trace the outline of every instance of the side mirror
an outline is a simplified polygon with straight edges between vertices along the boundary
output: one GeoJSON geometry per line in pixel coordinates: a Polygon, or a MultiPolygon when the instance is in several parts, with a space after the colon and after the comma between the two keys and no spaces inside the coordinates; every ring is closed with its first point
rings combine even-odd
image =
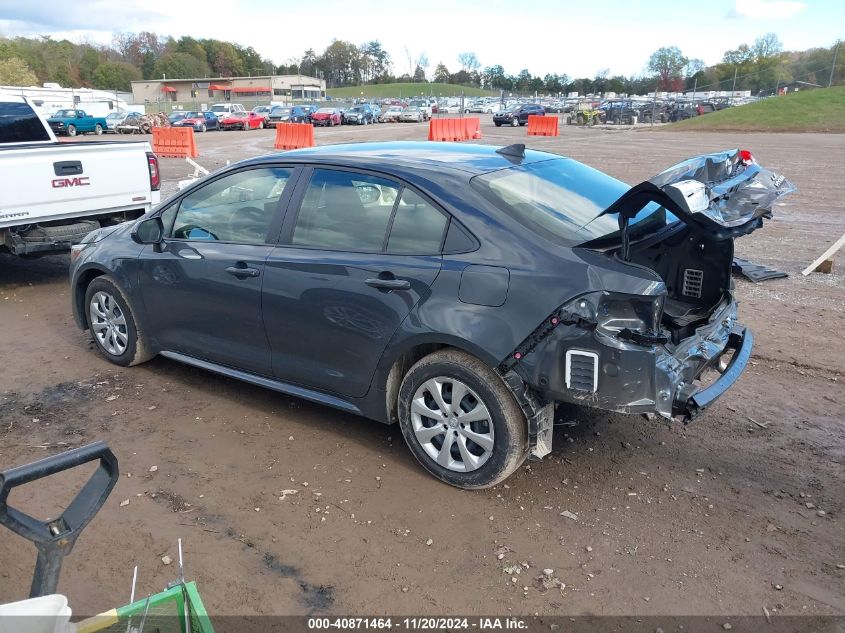
{"type": "Polygon", "coordinates": [[[140,244],[157,244],[162,241],[164,233],[163,223],[160,217],[156,216],[142,221],[136,225],[132,231],[131,236],[133,240],[140,244]]]}

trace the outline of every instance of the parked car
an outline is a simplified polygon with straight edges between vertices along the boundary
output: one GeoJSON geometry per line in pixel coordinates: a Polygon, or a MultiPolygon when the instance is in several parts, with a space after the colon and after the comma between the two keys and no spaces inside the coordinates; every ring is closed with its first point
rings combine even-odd
{"type": "Polygon", "coordinates": [[[382,115],[382,108],[376,103],[370,104],[373,115],[373,123],[383,123],[384,121],[382,115]]]}
{"type": "Polygon", "coordinates": [[[247,131],[253,129],[264,129],[266,120],[263,115],[253,112],[233,112],[220,118],[220,129],[225,130],[230,130],[235,129],[247,131]]]}
{"type": "Polygon", "coordinates": [[[220,122],[216,114],[210,111],[194,111],[186,113],[184,118],[172,124],[175,127],[191,127],[197,132],[205,132],[209,130],[221,130],[220,122]]]}
{"type": "Polygon", "coordinates": [[[396,122],[400,120],[400,117],[403,111],[403,107],[399,106],[391,106],[383,113],[382,118],[384,122],[396,122]]]}
{"type": "Polygon", "coordinates": [[[425,120],[424,112],[418,106],[409,106],[403,110],[398,119],[401,122],[421,122],[425,120]]]}
{"type": "Polygon", "coordinates": [[[267,118],[267,122],[268,126],[273,127],[280,123],[304,123],[308,121],[307,115],[300,106],[274,106],[271,110],[267,118]]]}
{"type": "Polygon", "coordinates": [[[91,332],[95,346],[106,359],[120,366],[136,365],[157,355],[398,426],[412,453],[434,477],[463,488],[481,488],[501,482],[531,454],[541,458],[551,450],[556,401],[617,412],[695,419],[738,380],[750,357],[753,337],[739,322],[730,279],[734,238],[760,227],[778,199],[793,189],[786,179],[759,166],[749,152],[734,150],[690,159],[633,188],[574,160],[514,145],[503,148],[471,144],[373,143],[326,146],[256,157],[222,169],[186,188],[139,221],[90,234],[72,253],[70,294],[76,323],[91,332]],[[722,186],[730,187],[730,196],[709,197],[722,186]],[[708,369],[718,372],[709,385],[708,369]]]}
{"type": "Polygon", "coordinates": [[[301,107],[306,116],[306,122],[311,122],[314,113],[319,109],[318,106],[311,104],[306,104],[301,107]]]}
{"type": "Polygon", "coordinates": [[[272,109],[273,105],[260,105],[262,106],[257,106],[252,109],[252,112],[263,116],[267,117],[272,109]]]}
{"type": "Polygon", "coordinates": [[[498,127],[505,124],[514,126],[527,125],[528,115],[545,115],[545,111],[542,106],[534,104],[523,104],[511,109],[507,109],[494,113],[493,118],[494,124],[498,127]]]}
{"type": "Polygon", "coordinates": [[[105,117],[106,123],[106,128],[103,132],[116,133],[116,127],[127,119],[127,117],[138,117],[142,115],[137,112],[113,112],[105,117]]]}
{"type": "Polygon", "coordinates": [[[168,122],[171,126],[184,119],[187,114],[187,111],[183,111],[179,110],[180,111],[174,111],[167,115],[168,122]]]}
{"type": "Polygon", "coordinates": [[[312,124],[316,126],[326,126],[331,127],[335,125],[341,125],[342,121],[341,111],[336,108],[320,108],[312,115],[311,120],[312,124]]]}
{"type": "Polygon", "coordinates": [[[242,104],[238,103],[219,103],[211,105],[211,111],[220,119],[224,118],[227,115],[242,112],[246,112],[246,110],[242,104]]]}
{"type": "Polygon", "coordinates": [[[38,115],[27,98],[3,95],[0,99],[0,170],[7,184],[0,199],[0,250],[20,257],[65,252],[92,230],[102,227],[112,230],[118,223],[135,219],[150,211],[160,200],[159,162],[147,142],[58,142],[52,130],[38,115]]]}
{"type": "Polygon", "coordinates": [[[494,114],[498,112],[502,109],[501,103],[498,101],[492,102],[485,105],[483,112],[489,114],[494,114]]]}
{"type": "Polygon", "coordinates": [[[77,134],[92,133],[100,136],[107,128],[107,123],[105,117],[94,117],[79,109],[61,109],[46,120],[50,127],[56,135],[66,135],[74,138],[77,134]]]}
{"type": "Polygon", "coordinates": [[[343,123],[349,125],[349,124],[364,125],[374,123],[374,116],[369,104],[361,104],[363,105],[358,105],[344,111],[343,118],[343,123]]]}
{"type": "Polygon", "coordinates": [[[409,106],[418,107],[423,114],[423,117],[426,121],[431,118],[432,112],[432,107],[430,103],[427,99],[413,99],[409,101],[409,106]]]}

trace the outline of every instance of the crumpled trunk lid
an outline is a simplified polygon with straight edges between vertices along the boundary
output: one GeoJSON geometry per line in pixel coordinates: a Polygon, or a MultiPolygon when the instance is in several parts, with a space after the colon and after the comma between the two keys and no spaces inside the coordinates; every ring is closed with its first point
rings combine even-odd
{"type": "Polygon", "coordinates": [[[696,231],[716,240],[728,239],[746,234],[762,226],[763,218],[771,218],[771,208],[777,200],[796,189],[785,177],[759,166],[749,151],[734,149],[690,158],[672,167],[630,189],[606,209],[601,215],[619,213],[620,220],[633,218],[648,202],[656,202],[670,211],[696,231]]]}

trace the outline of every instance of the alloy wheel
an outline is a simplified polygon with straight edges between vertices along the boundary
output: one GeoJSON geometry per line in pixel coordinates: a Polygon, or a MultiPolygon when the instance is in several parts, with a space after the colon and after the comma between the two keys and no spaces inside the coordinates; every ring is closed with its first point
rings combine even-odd
{"type": "Polygon", "coordinates": [[[103,349],[113,356],[120,356],[125,352],[128,344],[128,330],[125,315],[115,300],[113,296],[103,291],[99,291],[92,296],[89,306],[89,315],[91,329],[103,349]]]}
{"type": "Polygon", "coordinates": [[[475,392],[461,381],[444,376],[428,379],[415,392],[411,406],[410,415],[414,436],[428,456],[442,467],[455,472],[471,472],[483,466],[492,455],[495,442],[493,422],[488,408],[475,392]]]}

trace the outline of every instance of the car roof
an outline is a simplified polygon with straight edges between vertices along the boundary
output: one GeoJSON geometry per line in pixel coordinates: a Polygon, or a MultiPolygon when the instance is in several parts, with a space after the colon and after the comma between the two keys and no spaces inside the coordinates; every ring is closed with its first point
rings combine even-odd
{"type": "Polygon", "coordinates": [[[355,143],[313,147],[258,157],[245,162],[254,164],[273,163],[281,158],[286,162],[300,162],[332,164],[384,170],[396,173],[426,167],[442,171],[446,170],[459,171],[475,175],[509,167],[518,164],[524,165],[554,159],[567,158],[558,155],[540,151],[525,149],[524,158],[507,157],[496,152],[499,146],[464,143],[422,142],[383,142],[379,143],[355,143]]]}

